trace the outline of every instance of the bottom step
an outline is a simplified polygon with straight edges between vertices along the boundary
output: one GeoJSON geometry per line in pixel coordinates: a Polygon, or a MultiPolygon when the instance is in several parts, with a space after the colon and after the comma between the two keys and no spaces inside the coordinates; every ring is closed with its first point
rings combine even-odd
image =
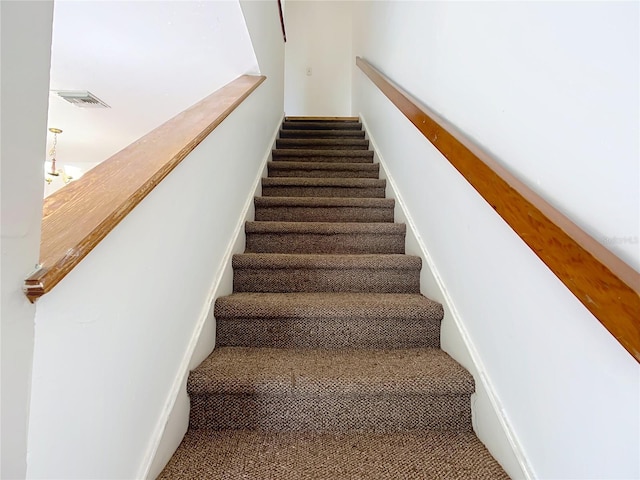
{"type": "Polygon", "coordinates": [[[188,432],[177,451],[158,478],[162,480],[177,479],[282,479],[310,480],[327,479],[335,480],[396,479],[486,479],[497,480],[509,478],[473,433],[425,431],[421,432],[382,434],[367,433],[321,434],[310,432],[266,432],[193,430],[188,432]]]}

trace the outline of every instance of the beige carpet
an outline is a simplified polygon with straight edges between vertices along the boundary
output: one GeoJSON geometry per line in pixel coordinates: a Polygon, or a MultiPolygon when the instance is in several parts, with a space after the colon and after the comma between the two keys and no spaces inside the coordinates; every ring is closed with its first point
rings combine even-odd
{"type": "Polygon", "coordinates": [[[472,433],[434,431],[418,432],[401,432],[390,434],[361,433],[267,432],[194,430],[189,433],[172,461],[162,473],[159,479],[290,480],[428,480],[472,480],[483,479],[500,480],[509,478],[472,433]]]}
{"type": "Polygon", "coordinates": [[[394,200],[385,198],[386,182],[378,178],[379,170],[359,121],[284,121],[262,188],[263,195],[255,199],[255,221],[246,222],[246,252],[233,256],[234,293],[216,300],[217,349],[189,375],[187,386],[191,404],[189,432],[160,477],[164,479],[500,479],[509,478],[473,433],[470,400],[475,385],[472,376],[440,348],[441,305],[420,294],[421,258],[404,253],[406,226],[394,223],[394,200]]]}

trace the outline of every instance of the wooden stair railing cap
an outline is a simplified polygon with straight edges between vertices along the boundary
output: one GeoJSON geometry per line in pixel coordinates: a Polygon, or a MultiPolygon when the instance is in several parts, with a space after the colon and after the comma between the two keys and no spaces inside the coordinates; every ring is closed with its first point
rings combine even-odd
{"type": "Polygon", "coordinates": [[[44,199],[40,254],[40,268],[25,280],[24,291],[31,302],[48,292],[57,284],[158,184],[239,105],[264,81],[267,77],[243,75],[171,119],[92,169],[78,179],[44,199]]]}
{"type": "Polygon", "coordinates": [[[640,274],[597,241],[512,174],[450,123],[414,99],[368,62],[360,57],[356,57],[356,64],[389,99],[448,160],[581,302],[640,364],[640,274]]]}

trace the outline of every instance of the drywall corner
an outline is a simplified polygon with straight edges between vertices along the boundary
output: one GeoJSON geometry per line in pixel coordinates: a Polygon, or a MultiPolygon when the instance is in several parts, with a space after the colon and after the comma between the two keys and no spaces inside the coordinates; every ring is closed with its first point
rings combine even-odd
{"type": "Polygon", "coordinates": [[[24,280],[34,269],[39,257],[42,214],[43,172],[43,160],[46,153],[46,136],[53,8],[53,0],[33,2],[0,1],[1,29],[1,68],[2,72],[1,93],[2,120],[1,129],[1,229],[1,343],[1,397],[0,478],[25,479],[27,469],[28,433],[31,412],[33,371],[35,305],[29,302],[22,291],[24,280]]]}

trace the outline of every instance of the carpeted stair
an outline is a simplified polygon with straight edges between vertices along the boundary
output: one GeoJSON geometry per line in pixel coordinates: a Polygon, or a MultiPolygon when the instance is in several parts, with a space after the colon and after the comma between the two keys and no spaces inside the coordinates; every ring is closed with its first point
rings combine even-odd
{"type": "Polygon", "coordinates": [[[421,258],[404,254],[405,225],[393,223],[394,200],[385,198],[385,181],[378,178],[379,172],[359,121],[352,119],[304,119],[285,119],[262,186],[262,196],[255,199],[255,220],[246,224],[246,251],[233,256],[234,294],[216,300],[216,350],[189,375],[187,387],[191,402],[189,431],[159,479],[502,479],[508,476],[474,435],[471,422],[470,396],[474,390],[473,376],[439,348],[442,306],[420,294],[421,258]]]}

